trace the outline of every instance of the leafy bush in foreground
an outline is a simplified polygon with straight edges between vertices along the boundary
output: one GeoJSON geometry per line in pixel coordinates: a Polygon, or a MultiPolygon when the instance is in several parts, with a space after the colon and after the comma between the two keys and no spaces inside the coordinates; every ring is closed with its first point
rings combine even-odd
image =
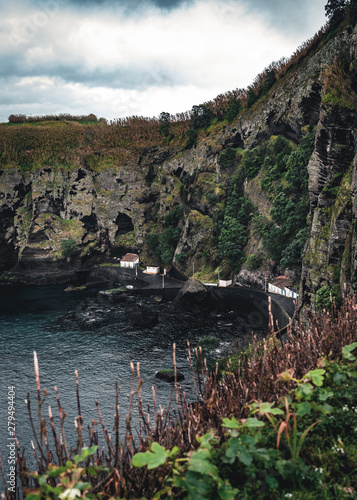
{"type": "MultiPolygon", "coordinates": [[[[347,476],[342,488],[335,487],[335,479],[332,466],[337,462],[340,470],[346,469],[346,459],[350,462],[347,472],[354,472],[356,464],[357,437],[356,418],[357,407],[343,406],[341,415],[341,391],[346,382],[357,376],[356,358],[352,353],[357,347],[357,342],[343,349],[344,360],[341,364],[321,362],[319,368],[309,371],[301,380],[293,379],[292,369],[279,374],[278,381],[294,381],[296,385],[288,397],[283,397],[277,404],[256,402],[246,405],[249,411],[247,419],[223,418],[222,425],[227,431],[223,440],[216,439],[214,430],[209,431],[201,437],[197,437],[198,448],[194,452],[186,453],[183,458],[178,458],[179,447],[167,450],[156,442],[151,445],[150,451],[136,454],[132,459],[133,466],[154,469],[167,463],[171,465],[163,481],[163,488],[154,498],[181,498],[183,493],[190,499],[218,498],[225,500],[240,498],[288,498],[299,492],[310,498],[342,498],[356,489],[357,480],[347,476]],[[305,451],[307,439],[313,444],[322,436],[326,439],[319,449],[320,456],[332,452],[332,463],[321,464],[314,449],[305,451]],[[333,418],[337,418],[340,426],[338,439],[327,428],[333,428],[333,418]],[[315,459],[318,466],[313,465],[315,459]]],[[[357,395],[356,384],[353,393],[345,391],[344,400],[357,395]]]]}

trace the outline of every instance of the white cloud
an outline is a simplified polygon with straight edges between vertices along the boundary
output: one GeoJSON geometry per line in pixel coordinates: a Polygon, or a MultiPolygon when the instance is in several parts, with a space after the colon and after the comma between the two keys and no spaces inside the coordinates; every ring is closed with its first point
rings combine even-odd
{"type": "MultiPolygon", "coordinates": [[[[3,78],[0,85],[6,98],[0,106],[0,121],[4,121],[11,112],[41,114],[67,112],[75,114],[91,112],[110,118],[134,114],[157,115],[164,109],[171,112],[187,111],[191,106],[213,98],[219,93],[239,87],[245,87],[252,82],[255,76],[274,60],[290,55],[302,41],[301,36],[287,34],[267,24],[263,16],[255,14],[238,1],[223,0],[219,2],[199,0],[195,4],[185,5],[165,13],[153,8],[142,15],[126,16],[118,10],[74,10],[69,7],[44,11],[23,2],[24,8],[11,12],[0,21],[0,64],[3,68],[3,78]],[[45,103],[49,110],[43,109],[45,103]]],[[[314,35],[308,32],[304,38],[314,35]]]]}
{"type": "Polygon", "coordinates": [[[35,88],[41,90],[46,90],[53,87],[55,85],[55,81],[52,79],[48,77],[23,77],[25,78],[20,78],[15,84],[16,87],[31,88],[35,88]]]}

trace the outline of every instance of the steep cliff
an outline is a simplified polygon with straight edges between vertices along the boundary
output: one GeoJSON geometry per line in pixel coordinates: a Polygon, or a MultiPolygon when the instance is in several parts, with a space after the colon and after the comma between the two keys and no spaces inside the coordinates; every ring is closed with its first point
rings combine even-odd
{"type": "MultiPolygon", "coordinates": [[[[41,148],[40,141],[29,143],[30,126],[15,126],[10,131],[22,144],[23,153],[12,156],[9,139],[2,141],[0,160],[0,268],[2,281],[18,280],[39,283],[55,283],[73,280],[77,271],[130,251],[139,252],[143,263],[169,266],[172,261],[184,272],[190,274],[194,265],[197,277],[216,280],[219,273],[262,283],[268,274],[285,271],[301,281],[300,301],[314,305],[317,291],[325,285],[331,286],[347,281],[357,288],[357,241],[355,222],[357,213],[356,110],[357,73],[356,58],[357,32],[346,26],[334,35],[327,33],[253,105],[246,107],[230,122],[219,116],[197,132],[194,144],[188,147],[184,134],[166,138],[143,147],[123,149],[112,137],[94,145],[93,135],[102,133],[99,126],[91,132],[90,127],[84,128],[81,150],[74,155],[76,145],[69,124],[55,161],[50,154],[34,155],[41,148]],[[63,242],[74,239],[75,249],[68,258],[63,257],[63,242]],[[306,245],[301,269],[301,252],[306,240],[306,245]],[[59,163],[62,147],[65,160],[59,163]]],[[[7,126],[1,125],[0,134],[9,134],[7,126]]],[[[50,129],[43,125],[41,130],[48,135],[50,129]]]]}
{"type": "Polygon", "coordinates": [[[325,84],[316,137],[315,149],[308,166],[309,177],[310,211],[309,237],[305,250],[302,274],[300,303],[315,307],[317,293],[325,286],[326,291],[336,289],[334,294],[337,298],[343,284],[350,284],[355,290],[357,285],[356,276],[356,187],[357,135],[356,94],[357,88],[356,67],[357,39],[356,31],[351,37],[351,43],[343,45],[337,57],[329,68],[325,84]]]}

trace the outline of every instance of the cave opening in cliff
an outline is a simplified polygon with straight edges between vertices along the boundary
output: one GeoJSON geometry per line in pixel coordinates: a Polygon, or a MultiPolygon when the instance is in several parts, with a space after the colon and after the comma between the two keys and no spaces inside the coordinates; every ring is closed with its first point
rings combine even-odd
{"type": "Polygon", "coordinates": [[[125,234],[134,230],[134,226],[132,221],[130,217],[127,215],[123,213],[119,213],[115,221],[115,223],[118,227],[118,229],[116,233],[116,237],[120,235],[125,234]]]}

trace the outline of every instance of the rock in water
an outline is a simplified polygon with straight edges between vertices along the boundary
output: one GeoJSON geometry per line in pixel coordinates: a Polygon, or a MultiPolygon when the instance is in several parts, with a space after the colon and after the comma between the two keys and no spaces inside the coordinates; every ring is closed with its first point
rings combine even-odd
{"type": "MultiPolygon", "coordinates": [[[[175,375],[174,370],[170,369],[168,370],[160,370],[160,371],[156,373],[156,378],[160,378],[159,379],[167,382],[171,382],[171,383],[175,381],[175,375]]],[[[184,380],[184,375],[180,372],[176,372],[177,381],[180,381],[184,380]]]]}
{"type": "Polygon", "coordinates": [[[176,309],[195,314],[201,314],[205,312],[209,309],[209,305],[210,293],[205,286],[199,281],[195,279],[188,279],[183,288],[179,292],[173,302],[173,305],[176,309]]]}
{"type": "Polygon", "coordinates": [[[155,326],[158,322],[158,315],[157,311],[154,311],[148,307],[142,304],[130,302],[125,306],[125,313],[131,323],[135,326],[143,328],[151,328],[155,326]]]}

